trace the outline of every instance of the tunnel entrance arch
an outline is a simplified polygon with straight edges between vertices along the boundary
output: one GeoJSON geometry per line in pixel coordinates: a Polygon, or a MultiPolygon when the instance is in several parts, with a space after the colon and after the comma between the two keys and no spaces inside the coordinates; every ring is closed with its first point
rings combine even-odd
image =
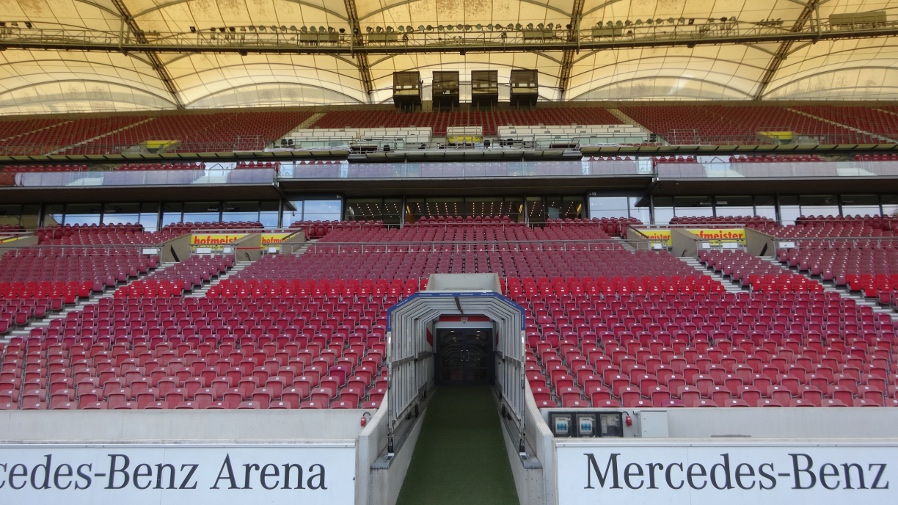
{"type": "MultiPolygon", "coordinates": [[[[452,324],[444,325],[439,320],[449,318],[475,318],[488,323],[492,328],[491,345],[471,345],[478,340],[472,337],[465,348],[449,349],[448,359],[472,358],[472,351],[478,353],[488,349],[484,356],[488,361],[486,376],[494,389],[502,408],[512,419],[523,448],[525,393],[524,309],[501,294],[497,275],[491,274],[460,274],[456,275],[433,275],[428,283],[428,289],[408,297],[388,310],[387,346],[388,376],[387,406],[389,450],[393,449],[394,435],[439,382],[437,372],[444,364],[436,361],[444,347],[434,337],[451,328],[452,324]]],[[[479,361],[465,366],[481,367],[484,362],[479,361]]],[[[455,324],[456,335],[460,340],[459,325],[455,324]]],[[[468,373],[457,368],[455,372],[468,373]]]]}

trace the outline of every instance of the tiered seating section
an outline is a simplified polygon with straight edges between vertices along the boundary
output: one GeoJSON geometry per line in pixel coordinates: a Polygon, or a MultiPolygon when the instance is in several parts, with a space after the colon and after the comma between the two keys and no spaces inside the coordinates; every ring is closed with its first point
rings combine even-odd
{"type": "MultiPolygon", "coordinates": [[[[144,232],[142,225],[128,224],[98,224],[82,225],[76,224],[74,225],[59,225],[40,228],[34,230],[40,245],[63,245],[106,246],[139,245],[158,245],[179,235],[173,232],[171,228],[164,228],[159,232],[144,232]]],[[[84,250],[89,252],[89,248],[84,250]]]]}
{"type": "MultiPolygon", "coordinates": [[[[0,262],[0,335],[47,315],[51,311],[58,311],[68,305],[147,273],[158,265],[158,257],[144,255],[139,247],[118,246],[88,247],[81,246],[45,247],[23,249],[5,254],[0,262]]],[[[42,238],[45,244],[56,241],[74,242],[69,236],[57,238],[42,238]]],[[[84,239],[81,243],[89,244],[92,240],[84,239]]]]}
{"type": "Polygon", "coordinates": [[[379,229],[383,227],[383,221],[368,220],[363,221],[354,221],[350,222],[344,221],[298,221],[293,223],[288,227],[292,230],[302,230],[307,239],[319,239],[331,232],[347,229],[353,230],[358,229],[366,229],[372,227],[379,229]]]}
{"type": "Polygon", "coordinates": [[[853,158],[857,161],[871,161],[875,162],[882,161],[898,161],[898,153],[876,153],[870,154],[857,155],[853,158]]]}
{"type": "MultiPolygon", "coordinates": [[[[583,125],[624,125],[623,121],[605,107],[588,105],[481,111],[465,110],[422,112],[404,112],[389,108],[344,109],[329,111],[309,125],[304,124],[314,113],[309,110],[276,110],[172,113],[161,115],[74,116],[53,119],[39,118],[0,121],[0,155],[28,155],[64,152],[75,154],[105,154],[132,150],[148,141],[176,141],[169,151],[192,152],[261,150],[296,130],[298,137],[345,136],[346,131],[359,138],[404,136],[411,142],[427,142],[431,136],[445,137],[449,128],[479,127],[487,138],[501,135],[500,128],[514,127],[527,128],[528,135],[540,133],[540,129],[572,128],[571,134],[579,133],[583,125]]],[[[632,128],[644,127],[670,144],[749,144],[770,143],[772,139],[759,136],[762,131],[783,131],[824,143],[895,143],[898,138],[898,113],[891,107],[816,105],[685,105],[624,106],[618,109],[637,123],[632,128]]]]}
{"type": "Polygon", "coordinates": [[[848,216],[844,217],[800,216],[794,226],[785,227],[776,233],[777,238],[797,239],[794,248],[783,248],[777,251],[777,257],[781,263],[800,272],[861,294],[886,306],[898,307],[898,216],[848,216]]]}
{"type": "Polygon", "coordinates": [[[696,163],[696,158],[693,156],[674,156],[664,157],[666,156],[654,157],[652,160],[654,164],[675,163],[696,163]]]}
{"type": "Polygon", "coordinates": [[[729,161],[732,163],[790,163],[813,162],[821,162],[826,160],[816,155],[773,155],[765,154],[763,155],[748,155],[730,156],[729,161]]]}
{"type": "Polygon", "coordinates": [[[898,114],[891,113],[875,107],[826,105],[799,105],[791,108],[818,117],[857,129],[870,132],[885,137],[885,143],[893,143],[898,141],[898,114]]]}
{"type": "Polygon", "coordinates": [[[759,137],[759,132],[792,132],[798,135],[815,139],[821,143],[895,143],[878,136],[855,130],[854,126],[803,113],[800,109],[770,105],[753,106],[739,105],[708,105],[680,105],[622,106],[619,110],[641,125],[661,136],[669,143],[683,145],[708,144],[750,144],[770,143],[771,139],[763,140],[759,137]]]}
{"type": "Polygon", "coordinates": [[[312,116],[312,111],[261,111],[196,112],[155,116],[143,115],[75,116],[65,119],[0,121],[0,152],[7,155],[26,154],[47,154],[62,151],[73,154],[117,153],[149,141],[173,140],[179,143],[173,150],[183,152],[262,150],[273,141],[312,116]]]}
{"type": "Polygon", "coordinates": [[[735,293],[725,292],[723,285],[664,251],[633,252],[613,246],[603,221],[555,220],[536,230],[501,217],[484,219],[426,218],[400,229],[386,229],[379,223],[308,223],[322,238],[301,255],[268,255],[212,286],[201,296],[183,296],[225,272],[233,262],[221,256],[198,256],[121,287],[115,293],[32,330],[30,336],[13,338],[0,353],[0,408],[38,409],[229,408],[376,408],[386,391],[385,354],[386,308],[424,287],[429,272],[497,272],[506,295],[526,308],[527,378],[539,406],[593,407],[766,406],[880,406],[897,404],[898,368],[892,319],[835,292],[822,293],[818,282],[737,251],[706,251],[706,263],[751,288],[735,293]]]}
{"type": "Polygon", "coordinates": [[[749,288],[754,292],[823,292],[823,286],[818,282],[801,275],[790,272],[777,265],[740,250],[726,251],[703,251],[699,255],[699,259],[702,264],[745,288],[749,288]]]}
{"type": "Polygon", "coordinates": [[[28,130],[21,130],[18,135],[0,140],[0,151],[5,155],[51,154],[57,153],[65,148],[83,143],[87,141],[127,127],[146,118],[142,116],[72,116],[71,118],[57,121],[52,124],[28,130]]]}
{"type": "Polygon", "coordinates": [[[549,318],[576,331],[541,330],[528,324],[528,340],[533,353],[526,373],[538,405],[575,407],[598,406],[650,407],[709,406],[740,407],[803,406],[866,406],[895,404],[895,370],[891,363],[894,334],[890,321],[875,320],[869,312],[834,294],[812,293],[688,293],[673,289],[666,292],[622,297],[616,294],[604,298],[572,293],[539,294],[530,298],[530,308],[538,318],[549,318]]]}

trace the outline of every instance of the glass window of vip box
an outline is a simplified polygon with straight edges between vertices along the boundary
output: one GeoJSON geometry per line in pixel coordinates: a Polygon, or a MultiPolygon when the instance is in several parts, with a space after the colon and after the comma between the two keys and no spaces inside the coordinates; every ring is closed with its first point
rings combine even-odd
{"type": "Polygon", "coordinates": [[[38,227],[38,220],[40,212],[40,205],[19,205],[0,205],[0,225],[18,225],[28,229],[32,229],[38,227]]]}
{"type": "Polygon", "coordinates": [[[879,215],[881,211],[880,207],[879,196],[874,194],[846,194],[840,196],[841,210],[843,216],[853,215],[858,215],[862,216],[867,215],[879,215]]]}

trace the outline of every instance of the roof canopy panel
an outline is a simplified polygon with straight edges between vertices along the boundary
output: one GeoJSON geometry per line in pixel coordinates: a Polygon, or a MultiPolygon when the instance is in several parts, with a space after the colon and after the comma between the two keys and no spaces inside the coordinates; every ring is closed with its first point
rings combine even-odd
{"type": "Polygon", "coordinates": [[[184,108],[379,103],[390,102],[393,71],[420,70],[426,87],[434,70],[459,70],[463,84],[473,70],[496,69],[502,86],[513,68],[539,69],[540,100],[898,100],[898,0],[694,0],[578,2],[574,0],[252,0],[7,0],[0,29],[0,114],[154,110],[184,108]],[[826,37],[832,15],[871,14],[886,18],[880,34],[853,28],[838,37],[826,37]],[[407,32],[411,26],[412,38],[370,38],[368,33],[407,32]],[[472,46],[460,32],[482,34],[484,43],[472,46]],[[299,35],[314,32],[334,35],[323,43],[299,35]],[[532,35],[543,26],[547,31],[546,40],[532,35]],[[264,45],[275,35],[281,46],[264,45]],[[719,38],[704,41],[707,33],[719,38]]]}
{"type": "Polygon", "coordinates": [[[898,38],[891,37],[884,39],[865,39],[841,40],[804,45],[795,49],[772,81],[764,98],[768,99],[807,100],[895,100],[898,96],[898,38]]]}

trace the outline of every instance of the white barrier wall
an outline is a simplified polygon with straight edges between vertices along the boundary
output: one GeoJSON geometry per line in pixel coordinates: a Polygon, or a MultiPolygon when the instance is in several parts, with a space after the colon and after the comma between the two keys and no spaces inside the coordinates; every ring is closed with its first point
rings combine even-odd
{"type": "MultiPolygon", "coordinates": [[[[130,505],[267,504],[311,504],[350,505],[356,503],[357,445],[363,412],[373,416],[374,410],[136,410],[0,411],[0,504],[89,504],[126,503],[130,505]]],[[[362,473],[367,476],[367,464],[362,473]]]]}
{"type": "Polygon", "coordinates": [[[250,503],[283,504],[353,504],[355,491],[355,444],[323,444],[302,445],[216,446],[182,445],[0,445],[0,503],[63,503],[70,505],[107,503],[189,505],[204,503],[243,505],[250,503]]]}
{"type": "Polygon", "coordinates": [[[692,505],[758,505],[793,505],[803,503],[861,503],[868,505],[895,503],[895,488],[898,484],[898,442],[876,444],[827,442],[777,443],[737,440],[672,444],[649,443],[628,439],[626,444],[587,443],[557,440],[558,504],[615,503],[656,503],[692,505]]]}

